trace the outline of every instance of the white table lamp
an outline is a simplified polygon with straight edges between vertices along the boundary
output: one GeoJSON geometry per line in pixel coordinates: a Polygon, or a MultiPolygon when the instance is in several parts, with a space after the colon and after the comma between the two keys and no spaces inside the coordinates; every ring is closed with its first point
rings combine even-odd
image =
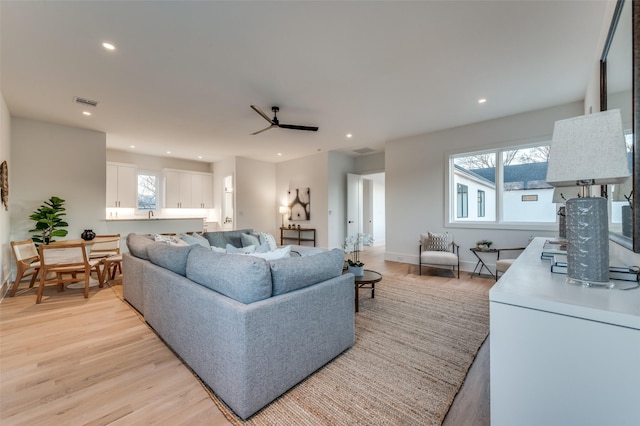
{"type": "Polygon", "coordinates": [[[630,175],[620,111],[616,109],[568,119],[556,121],[554,128],[547,173],[547,182],[556,187],[582,186],[582,196],[578,198],[571,198],[566,201],[567,265],[567,282],[579,285],[612,288],[613,284],[609,281],[608,212],[606,199],[592,196],[590,186],[620,183],[630,175]]]}
{"type": "Polygon", "coordinates": [[[284,227],[284,215],[288,213],[288,209],[289,210],[287,206],[280,206],[279,209],[279,213],[281,214],[282,220],[281,225],[283,229],[284,227]]]}

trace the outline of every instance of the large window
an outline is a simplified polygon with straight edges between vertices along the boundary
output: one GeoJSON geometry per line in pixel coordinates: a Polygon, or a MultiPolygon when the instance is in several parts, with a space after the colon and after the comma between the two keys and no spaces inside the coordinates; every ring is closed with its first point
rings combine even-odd
{"type": "Polygon", "coordinates": [[[545,180],[548,162],[549,144],[541,144],[536,146],[512,147],[487,151],[455,154],[449,157],[449,179],[451,190],[456,190],[455,194],[450,193],[451,211],[456,213],[454,218],[450,213],[451,222],[508,223],[554,223],[556,219],[556,205],[552,203],[553,189],[545,180]],[[468,202],[461,195],[461,186],[466,187],[466,191],[477,194],[477,207],[473,213],[468,211],[468,202]],[[461,215],[466,210],[469,214],[461,215]]]}
{"type": "Polygon", "coordinates": [[[158,209],[158,194],[159,182],[157,174],[140,171],[138,172],[137,191],[137,206],[138,210],[149,210],[153,211],[158,209]]]}

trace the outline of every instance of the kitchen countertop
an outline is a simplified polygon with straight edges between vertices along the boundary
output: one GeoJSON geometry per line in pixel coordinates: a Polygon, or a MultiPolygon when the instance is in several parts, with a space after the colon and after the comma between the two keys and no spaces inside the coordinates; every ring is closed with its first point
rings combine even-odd
{"type": "Polygon", "coordinates": [[[202,217],[153,217],[149,218],[143,217],[131,217],[129,218],[113,218],[105,219],[105,221],[110,222],[134,221],[147,221],[168,220],[198,220],[202,221],[206,218],[202,217]]]}

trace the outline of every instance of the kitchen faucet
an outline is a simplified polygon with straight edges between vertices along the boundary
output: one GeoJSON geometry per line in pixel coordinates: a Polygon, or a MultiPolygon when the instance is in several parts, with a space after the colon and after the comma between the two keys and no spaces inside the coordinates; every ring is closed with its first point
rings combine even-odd
{"type": "Polygon", "coordinates": [[[154,215],[153,211],[149,210],[148,213],[148,218],[151,219],[151,217],[155,216],[154,215]]]}

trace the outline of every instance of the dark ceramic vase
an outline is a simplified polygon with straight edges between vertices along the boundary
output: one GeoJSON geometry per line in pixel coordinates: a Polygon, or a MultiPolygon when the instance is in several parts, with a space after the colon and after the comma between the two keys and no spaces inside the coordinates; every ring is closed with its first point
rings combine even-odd
{"type": "Polygon", "coordinates": [[[86,241],[88,241],[94,239],[96,235],[91,229],[87,229],[86,231],[85,229],[81,235],[81,238],[86,241]]]}

